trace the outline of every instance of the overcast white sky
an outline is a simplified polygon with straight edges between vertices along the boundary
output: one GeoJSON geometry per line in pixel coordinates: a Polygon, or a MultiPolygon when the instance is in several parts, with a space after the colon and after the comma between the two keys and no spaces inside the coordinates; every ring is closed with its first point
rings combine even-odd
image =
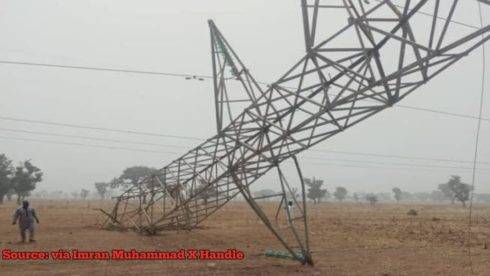
{"type": "MultiPolygon", "coordinates": [[[[68,0],[0,0],[0,60],[8,60],[120,68],[211,75],[210,45],[207,19],[213,19],[258,80],[274,81],[305,53],[299,0],[182,0],[178,1],[68,0]]],[[[6,65],[0,65],[0,115],[20,118],[207,138],[215,133],[213,96],[211,82],[188,81],[183,78],[6,65]]],[[[17,161],[30,159],[45,172],[44,180],[39,186],[40,190],[63,190],[70,191],[93,187],[93,182],[110,180],[128,166],[145,165],[161,168],[179,155],[171,152],[182,153],[199,142],[172,138],[160,138],[40,125],[0,120],[0,152],[17,161]],[[4,129],[38,131],[156,143],[172,146],[149,146],[93,141],[8,132],[4,129]],[[157,153],[105,149],[17,140],[11,138],[23,138],[153,150],[157,153]]],[[[393,107],[314,148],[343,151],[472,161],[476,125],[478,121],[398,108],[393,107]]],[[[312,150],[300,156],[305,176],[322,177],[331,191],[335,186],[344,186],[353,191],[389,191],[395,186],[412,191],[430,191],[454,174],[460,174],[467,183],[471,177],[470,163],[423,161],[326,153],[312,150]],[[433,166],[445,166],[458,168],[437,168],[433,166]]],[[[480,49],[407,98],[402,104],[471,115],[477,115],[480,88],[482,56],[480,49]]],[[[482,124],[480,155],[481,166],[476,183],[479,191],[490,193],[490,121],[482,124]]],[[[473,25],[479,25],[476,1],[466,1],[455,19],[473,25]]],[[[274,188],[274,177],[266,177],[257,187],[274,188]]],[[[484,117],[490,118],[490,96],[488,92],[484,104],[484,117]]],[[[490,8],[484,10],[485,24],[490,20],[490,8]]],[[[486,78],[487,92],[490,85],[490,78],[486,78]]]]}

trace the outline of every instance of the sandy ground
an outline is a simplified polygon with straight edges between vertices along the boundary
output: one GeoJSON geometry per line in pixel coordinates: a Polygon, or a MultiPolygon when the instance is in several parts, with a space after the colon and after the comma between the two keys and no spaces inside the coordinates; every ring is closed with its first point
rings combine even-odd
{"type": "Polygon", "coordinates": [[[19,244],[17,227],[11,225],[10,216],[16,205],[10,202],[0,206],[0,248],[21,251],[49,251],[64,250],[109,251],[115,248],[146,250],[174,250],[182,248],[202,248],[214,250],[238,249],[245,252],[246,258],[242,261],[59,261],[52,260],[40,261],[20,261],[0,260],[0,275],[100,275],[213,274],[261,274],[360,275],[472,275],[490,275],[490,249],[486,249],[490,239],[490,206],[474,206],[475,224],[472,229],[473,237],[468,244],[468,210],[456,205],[380,204],[374,207],[365,204],[335,203],[322,203],[310,207],[311,242],[315,267],[306,267],[292,261],[266,257],[262,254],[268,249],[283,250],[277,241],[259,221],[245,203],[230,203],[204,223],[202,228],[193,231],[167,232],[157,236],[141,236],[131,232],[121,232],[102,230],[97,226],[102,220],[102,216],[94,209],[102,207],[108,208],[111,204],[96,201],[84,202],[52,201],[33,201],[42,222],[37,229],[37,243],[19,244]],[[419,212],[419,216],[411,217],[405,213],[412,208],[419,212]],[[469,259],[469,248],[472,256],[471,266],[469,259]]]}

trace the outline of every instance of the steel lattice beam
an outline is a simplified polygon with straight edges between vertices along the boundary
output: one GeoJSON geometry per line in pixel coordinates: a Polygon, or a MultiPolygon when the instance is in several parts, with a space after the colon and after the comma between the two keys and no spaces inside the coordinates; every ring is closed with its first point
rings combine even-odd
{"type": "Polygon", "coordinates": [[[409,0],[401,7],[388,0],[369,4],[365,1],[343,0],[301,0],[306,54],[277,81],[266,87],[257,83],[236,53],[211,20],[210,25],[216,111],[217,134],[160,170],[158,174],[147,177],[121,195],[111,213],[107,213],[109,222],[124,227],[131,227],[141,232],[151,233],[173,229],[192,229],[240,193],[260,218],[294,258],[304,263],[312,263],[308,241],[305,189],[296,155],[393,105],[489,40],[490,26],[462,30],[450,22],[462,4],[457,0],[409,0]],[[276,196],[281,197],[278,213],[285,202],[294,202],[295,209],[284,208],[289,221],[287,229],[279,227],[272,214],[268,214],[260,205],[261,198],[256,198],[249,188],[255,181],[273,169],[277,171],[281,190],[276,196]],[[301,184],[301,198],[296,198],[280,167],[280,163],[292,158],[296,166],[301,184]],[[332,32],[332,24],[326,24],[326,18],[338,17],[340,13],[347,15],[336,32],[332,32]]]}

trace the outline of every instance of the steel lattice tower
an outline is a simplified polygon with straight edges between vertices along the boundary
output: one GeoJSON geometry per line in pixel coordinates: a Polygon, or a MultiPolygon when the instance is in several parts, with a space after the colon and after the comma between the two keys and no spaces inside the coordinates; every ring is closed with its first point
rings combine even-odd
{"type": "MultiPolygon", "coordinates": [[[[209,21],[212,53],[217,134],[161,169],[158,174],[147,177],[118,197],[114,209],[107,213],[109,223],[151,234],[159,231],[177,229],[192,229],[240,193],[257,215],[295,259],[312,265],[308,235],[307,213],[305,184],[296,155],[395,104],[489,40],[490,25],[480,28],[451,22],[463,3],[457,0],[407,0],[400,6],[389,0],[378,1],[344,0],[301,0],[305,38],[306,54],[279,79],[266,87],[258,83],[213,22],[209,21]],[[280,192],[269,197],[278,197],[279,207],[272,212],[261,206],[261,197],[255,197],[250,188],[255,181],[270,171],[278,172],[280,192]],[[300,197],[296,197],[280,165],[288,158],[294,162],[298,175],[297,183],[301,183],[300,197]],[[279,227],[279,212],[286,212],[289,224],[279,227]],[[293,202],[295,208],[283,208],[286,202],[293,202]]],[[[464,5],[476,5],[476,1],[465,1],[464,5]]]]}

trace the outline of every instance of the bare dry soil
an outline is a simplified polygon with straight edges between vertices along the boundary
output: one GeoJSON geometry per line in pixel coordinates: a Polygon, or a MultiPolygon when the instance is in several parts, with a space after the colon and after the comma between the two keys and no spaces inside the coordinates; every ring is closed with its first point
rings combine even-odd
{"type": "Polygon", "coordinates": [[[58,250],[107,251],[117,248],[129,250],[133,249],[145,251],[157,250],[198,249],[223,250],[234,248],[243,251],[246,255],[243,261],[89,261],[67,260],[22,261],[0,260],[0,275],[97,275],[216,274],[272,274],[276,275],[293,274],[326,275],[471,275],[490,275],[490,250],[486,247],[490,240],[490,206],[478,205],[474,207],[474,223],[470,242],[468,234],[468,209],[457,205],[382,204],[372,207],[365,204],[338,203],[323,203],[309,206],[311,242],[315,267],[305,267],[293,261],[266,257],[263,253],[268,249],[283,250],[280,245],[245,203],[232,202],[204,222],[202,228],[191,231],[173,231],[154,236],[142,236],[135,233],[103,230],[98,226],[104,218],[96,208],[110,208],[111,202],[90,201],[82,202],[45,200],[32,202],[42,220],[37,229],[36,243],[19,244],[17,226],[11,225],[11,215],[16,206],[13,202],[0,205],[0,248],[18,251],[54,251],[58,250]],[[418,210],[418,216],[407,216],[408,209],[418,210]],[[471,250],[471,263],[468,257],[471,250]]]}

